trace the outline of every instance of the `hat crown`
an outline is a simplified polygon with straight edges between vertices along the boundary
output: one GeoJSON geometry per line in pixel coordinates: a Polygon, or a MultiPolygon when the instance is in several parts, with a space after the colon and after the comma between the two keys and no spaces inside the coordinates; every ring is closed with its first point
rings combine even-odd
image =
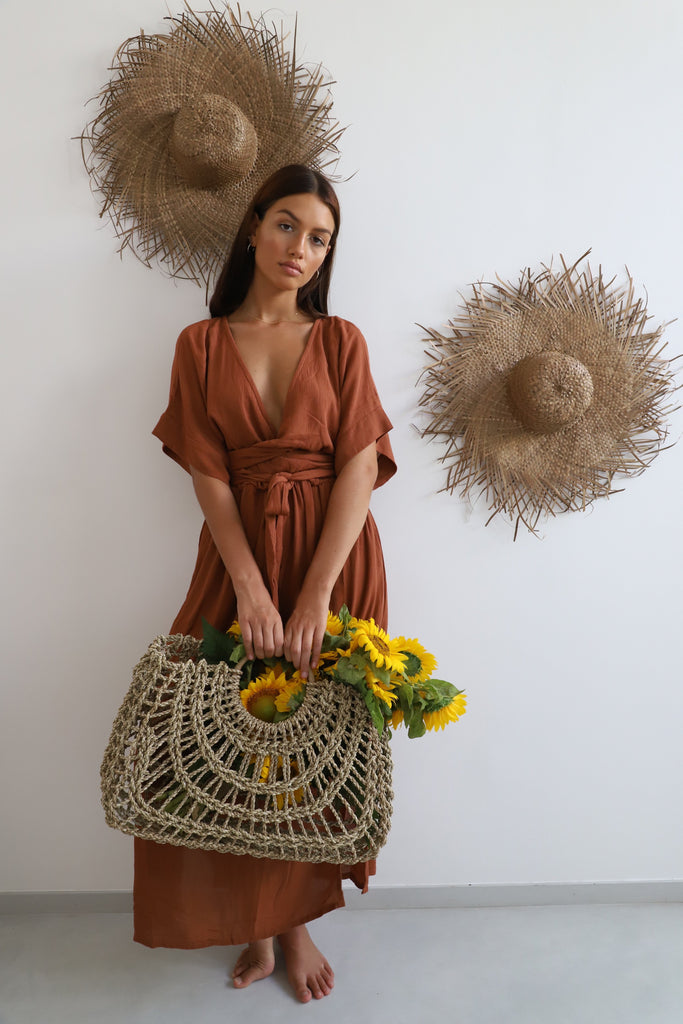
{"type": "Polygon", "coordinates": [[[514,366],[508,377],[508,392],[515,414],[527,429],[543,434],[552,434],[576,422],[591,405],[593,398],[593,382],[589,369],[577,359],[563,352],[545,350],[524,358],[514,366]]]}
{"type": "Polygon", "coordinates": [[[213,188],[235,184],[245,178],[254,167],[258,150],[258,141],[255,129],[240,107],[223,95],[204,93],[187,100],[176,113],[169,141],[169,151],[178,171],[185,181],[194,187],[213,188]]]}

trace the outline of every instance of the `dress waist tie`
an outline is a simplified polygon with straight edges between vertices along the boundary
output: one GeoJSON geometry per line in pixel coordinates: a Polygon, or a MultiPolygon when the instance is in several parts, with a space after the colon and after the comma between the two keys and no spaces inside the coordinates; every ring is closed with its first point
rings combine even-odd
{"type": "Polygon", "coordinates": [[[275,607],[279,609],[279,590],[278,583],[283,552],[284,522],[290,511],[290,493],[294,484],[301,481],[316,483],[335,478],[334,455],[295,450],[269,449],[266,443],[245,449],[231,451],[229,457],[229,471],[232,484],[237,488],[250,485],[266,492],[264,512],[266,567],[270,592],[275,607]]]}

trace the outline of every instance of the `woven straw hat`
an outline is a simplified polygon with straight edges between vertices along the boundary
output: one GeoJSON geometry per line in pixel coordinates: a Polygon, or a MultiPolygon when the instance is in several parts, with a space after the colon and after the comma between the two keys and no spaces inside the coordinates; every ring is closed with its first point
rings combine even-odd
{"type": "Polygon", "coordinates": [[[120,251],[128,247],[147,265],[156,257],[176,276],[207,282],[224,259],[249,204],[260,185],[280,167],[296,162],[321,170],[338,159],[337,143],[342,131],[330,118],[331,102],[321,68],[312,70],[296,64],[295,43],[291,55],[285,51],[283,35],[260,19],[241,24],[241,12],[227,7],[196,13],[190,10],[169,19],[173,26],[169,35],[140,35],[125,42],[114,56],[114,76],[100,94],[100,111],[81,136],[85,164],[102,198],[101,216],[108,212],[121,242],[120,251]]]}
{"type": "Polygon", "coordinates": [[[614,493],[612,482],[614,474],[637,475],[647,467],[659,451],[668,431],[661,420],[673,408],[665,403],[674,389],[669,364],[661,358],[660,337],[665,325],[650,331],[644,301],[634,298],[631,275],[625,288],[604,281],[601,268],[595,278],[588,264],[579,269],[588,252],[569,267],[561,256],[562,272],[544,266],[535,275],[527,268],[517,284],[473,284],[473,294],[450,323],[450,335],[428,329],[432,362],[424,372],[425,388],[420,400],[430,419],[422,435],[442,438],[448,446],[442,460],[448,465],[446,490],[484,493],[494,516],[501,511],[516,522],[515,539],[520,522],[534,533],[541,515],[584,508],[596,498],[614,493]]]}

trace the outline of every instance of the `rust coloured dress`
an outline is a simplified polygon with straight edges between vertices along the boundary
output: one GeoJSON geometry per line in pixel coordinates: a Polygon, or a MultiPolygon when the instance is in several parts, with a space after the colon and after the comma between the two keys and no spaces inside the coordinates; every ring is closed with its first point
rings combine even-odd
{"type": "MultiPolygon", "coordinates": [[[[315,320],[288,391],[279,432],[268,421],[259,393],[241,357],[225,317],[205,320],[184,329],[177,342],[168,407],[154,430],[169,455],[188,471],[190,466],[229,484],[236,498],[248,540],[284,624],[291,613],[318,540],[336,475],[353,456],[375,440],[378,454],[378,487],[396,471],[387,433],[392,426],[382,408],[370,373],[366,343],[357,328],[336,316],[315,320]]],[[[375,861],[349,867],[274,860],[184,848],[135,839],[135,940],[149,946],[185,948],[235,944],[275,935],[344,905],[340,880],[348,876],[365,892],[375,861]]],[[[227,629],[236,616],[236,601],[231,583],[205,522],[201,531],[197,561],[185,601],[170,630],[200,637],[202,616],[218,628],[227,629]]],[[[371,617],[386,628],[386,582],[381,543],[370,513],[333,589],[330,605],[336,612],[344,602],[358,617],[371,617]]]]}

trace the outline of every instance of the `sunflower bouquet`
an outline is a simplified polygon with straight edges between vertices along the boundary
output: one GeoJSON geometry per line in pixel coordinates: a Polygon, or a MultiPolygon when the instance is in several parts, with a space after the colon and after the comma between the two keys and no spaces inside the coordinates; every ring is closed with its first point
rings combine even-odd
{"type": "MultiPolygon", "coordinates": [[[[329,679],[352,687],[360,694],[379,733],[405,726],[411,739],[421,736],[428,730],[443,728],[465,714],[466,696],[451,683],[432,677],[437,661],[416,639],[392,638],[372,620],[356,619],[344,605],[337,616],[329,612],[317,672],[329,679]]],[[[282,658],[247,659],[239,625],[236,621],[225,634],[203,621],[204,635],[200,654],[210,665],[223,661],[241,667],[240,689],[243,706],[256,717],[269,722],[285,720],[300,707],[305,697],[306,683],[292,664],[282,658]]]]}

